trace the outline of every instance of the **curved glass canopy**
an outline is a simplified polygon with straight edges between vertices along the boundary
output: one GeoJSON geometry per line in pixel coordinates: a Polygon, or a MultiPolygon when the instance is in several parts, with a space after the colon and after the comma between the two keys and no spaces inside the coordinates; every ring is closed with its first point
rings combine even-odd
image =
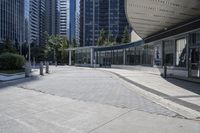
{"type": "Polygon", "coordinates": [[[129,22],[135,31],[141,38],[145,38],[149,36],[158,32],[167,30],[168,28],[196,17],[200,16],[200,0],[126,0],[125,4],[126,10],[126,14],[129,21],[129,22]]]}

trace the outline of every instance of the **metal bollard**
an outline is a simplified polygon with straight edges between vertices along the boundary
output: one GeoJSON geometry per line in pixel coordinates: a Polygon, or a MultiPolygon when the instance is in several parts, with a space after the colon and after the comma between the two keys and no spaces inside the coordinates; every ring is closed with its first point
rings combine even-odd
{"type": "Polygon", "coordinates": [[[25,77],[30,77],[31,70],[31,66],[29,62],[26,62],[25,67],[25,77]]]}
{"type": "Polygon", "coordinates": [[[40,65],[40,75],[44,75],[43,70],[43,62],[41,60],[40,65]]]}
{"type": "Polygon", "coordinates": [[[167,66],[165,64],[164,69],[164,78],[167,78],[167,66]]]}
{"type": "Polygon", "coordinates": [[[46,65],[46,73],[49,74],[49,62],[47,61],[45,65],[46,65]]]}

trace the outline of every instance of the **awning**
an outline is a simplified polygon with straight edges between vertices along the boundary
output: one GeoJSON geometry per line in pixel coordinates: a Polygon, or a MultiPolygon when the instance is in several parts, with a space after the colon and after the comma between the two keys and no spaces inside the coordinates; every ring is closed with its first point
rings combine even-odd
{"type": "Polygon", "coordinates": [[[200,0],[126,0],[125,4],[126,8],[126,14],[129,21],[134,30],[141,38],[145,38],[154,34],[158,32],[165,31],[169,29],[171,27],[189,20],[197,17],[200,16],[200,0]]]}

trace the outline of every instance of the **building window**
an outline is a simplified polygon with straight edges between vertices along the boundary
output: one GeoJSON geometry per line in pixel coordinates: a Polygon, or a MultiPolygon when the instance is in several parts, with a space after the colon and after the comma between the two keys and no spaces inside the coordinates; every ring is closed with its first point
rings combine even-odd
{"type": "Polygon", "coordinates": [[[174,48],[175,48],[172,40],[166,40],[168,41],[164,41],[164,63],[168,66],[173,66],[173,63],[174,59],[173,61],[174,55],[174,48]]]}
{"type": "Polygon", "coordinates": [[[162,49],[161,45],[158,45],[154,47],[154,65],[159,66],[161,65],[161,53],[162,49]]]}
{"type": "Polygon", "coordinates": [[[176,66],[179,67],[186,67],[186,38],[184,38],[176,40],[176,66]]]}

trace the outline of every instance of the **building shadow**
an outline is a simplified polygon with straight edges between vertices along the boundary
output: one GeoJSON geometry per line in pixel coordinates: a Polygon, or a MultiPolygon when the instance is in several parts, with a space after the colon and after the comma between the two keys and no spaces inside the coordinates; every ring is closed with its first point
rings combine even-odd
{"type": "Polygon", "coordinates": [[[189,81],[181,80],[173,78],[166,78],[166,79],[168,82],[173,84],[179,87],[183,88],[187,90],[195,93],[199,95],[200,95],[200,84],[198,83],[194,83],[189,81]]]}
{"type": "Polygon", "coordinates": [[[26,83],[38,81],[40,79],[39,76],[31,76],[33,77],[19,79],[15,80],[8,81],[4,82],[0,82],[0,90],[4,89],[8,89],[8,87],[15,86],[26,83]]]}

